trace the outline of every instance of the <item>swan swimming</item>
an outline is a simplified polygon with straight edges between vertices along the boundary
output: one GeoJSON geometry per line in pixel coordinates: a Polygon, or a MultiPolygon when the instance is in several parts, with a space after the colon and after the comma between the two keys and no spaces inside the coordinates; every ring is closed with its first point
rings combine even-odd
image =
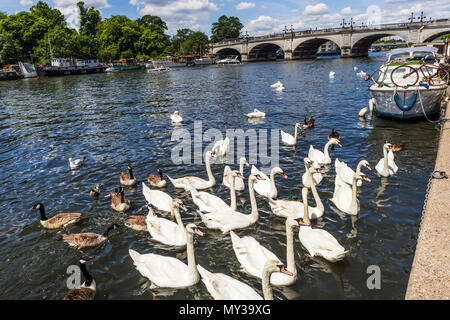
{"type": "Polygon", "coordinates": [[[324,148],[324,152],[321,151],[316,149],[311,145],[308,153],[308,158],[312,161],[317,163],[318,164],[331,164],[331,159],[329,155],[328,149],[330,145],[336,145],[336,144],[342,147],[342,146],[339,140],[334,138],[332,138],[325,144],[324,148]]]}
{"type": "Polygon", "coordinates": [[[264,179],[255,182],[254,187],[255,191],[260,195],[270,198],[275,198],[278,196],[278,192],[276,188],[275,181],[275,174],[280,174],[285,180],[288,177],[280,167],[276,167],[272,168],[270,175],[270,180],[263,172],[259,170],[253,165],[250,172],[254,175],[258,175],[264,179]]]}
{"type": "Polygon", "coordinates": [[[170,115],[170,117],[173,123],[180,123],[184,120],[183,119],[179,114],[179,111],[175,111],[174,113],[170,115]]]}
{"type": "MultiPolygon", "coordinates": [[[[238,176],[235,180],[235,190],[240,192],[245,190],[245,186],[244,181],[244,163],[248,168],[249,164],[245,157],[241,157],[239,161],[240,165],[239,166],[239,171],[242,177],[242,178],[238,176]]],[[[228,165],[224,167],[223,183],[227,188],[231,188],[231,177],[229,174],[230,171],[231,173],[231,169],[228,165]]]]}
{"type": "Polygon", "coordinates": [[[332,79],[334,78],[335,74],[335,72],[334,71],[330,71],[329,74],[329,78],[332,79]]]}
{"type": "Polygon", "coordinates": [[[260,118],[265,117],[265,113],[261,111],[256,108],[254,108],[254,111],[247,114],[247,117],[252,118],[260,118]]]}
{"type": "Polygon", "coordinates": [[[380,176],[384,177],[388,177],[394,175],[398,170],[398,166],[395,164],[394,159],[394,155],[392,151],[392,144],[391,144],[386,141],[385,142],[383,146],[383,158],[379,160],[379,161],[375,167],[380,176]]]}

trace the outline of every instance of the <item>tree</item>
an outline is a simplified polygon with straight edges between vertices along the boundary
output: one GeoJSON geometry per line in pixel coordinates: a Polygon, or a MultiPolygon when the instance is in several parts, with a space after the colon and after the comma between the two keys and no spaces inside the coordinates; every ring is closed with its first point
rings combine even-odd
{"type": "Polygon", "coordinates": [[[162,30],[166,30],[168,29],[166,23],[160,17],[156,16],[148,15],[144,15],[144,16],[136,20],[139,25],[145,27],[149,27],[153,24],[158,25],[162,30]]]}
{"type": "Polygon", "coordinates": [[[0,65],[5,64],[16,63],[17,61],[17,57],[22,55],[21,54],[21,50],[22,50],[18,42],[12,38],[11,34],[9,34],[5,32],[0,32],[0,65]]]}
{"type": "Polygon", "coordinates": [[[76,4],[79,10],[80,19],[79,26],[79,33],[82,35],[93,37],[96,35],[98,26],[101,21],[100,12],[93,7],[87,8],[84,7],[84,2],[81,1],[76,4]]]}
{"type": "Polygon", "coordinates": [[[228,17],[223,14],[218,20],[218,21],[213,23],[211,31],[212,32],[211,41],[214,43],[229,38],[239,38],[240,31],[243,27],[242,23],[239,20],[239,18],[232,16],[228,17]]]}
{"type": "Polygon", "coordinates": [[[207,35],[202,32],[197,31],[199,32],[193,32],[186,40],[182,45],[184,54],[185,53],[192,54],[204,55],[203,54],[208,51],[208,47],[209,41],[207,35]]]}
{"type": "Polygon", "coordinates": [[[166,37],[159,26],[155,25],[151,25],[150,27],[145,29],[142,35],[136,43],[135,46],[136,50],[139,54],[151,57],[156,57],[162,54],[167,45],[166,37]]]}
{"type": "Polygon", "coordinates": [[[30,8],[30,12],[36,17],[42,18],[43,19],[53,28],[57,26],[66,27],[67,25],[63,14],[57,9],[52,9],[49,7],[47,3],[40,1],[30,8]]]}
{"type": "Polygon", "coordinates": [[[193,34],[193,32],[191,29],[186,28],[177,30],[176,35],[172,37],[172,45],[175,50],[181,53],[182,51],[182,44],[187,40],[189,36],[193,34]]]}
{"type": "Polygon", "coordinates": [[[7,18],[7,14],[1,11],[0,12],[0,20],[7,18]]]}
{"type": "Polygon", "coordinates": [[[57,26],[56,28],[48,32],[45,37],[39,40],[38,45],[35,50],[35,54],[39,63],[42,64],[46,64],[50,62],[50,58],[54,57],[67,58],[71,57],[74,58],[80,58],[81,46],[80,35],[73,29],[57,26]]]}

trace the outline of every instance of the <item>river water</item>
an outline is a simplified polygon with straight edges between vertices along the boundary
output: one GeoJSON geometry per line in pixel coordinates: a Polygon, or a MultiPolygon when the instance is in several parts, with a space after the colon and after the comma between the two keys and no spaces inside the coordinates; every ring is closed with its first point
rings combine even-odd
{"type": "MultiPolygon", "coordinates": [[[[317,124],[299,139],[297,150],[279,144],[279,165],[289,175],[288,179],[276,178],[279,197],[301,196],[301,177],[304,171],[303,160],[311,144],[322,149],[332,128],[339,132],[343,146],[330,152],[333,163],[336,157],[354,167],[361,158],[367,159],[373,168],[382,156],[383,140],[406,144],[405,150],[395,155],[399,173],[387,180],[377,176],[375,170],[367,173],[373,182],[364,184],[359,194],[361,210],[357,217],[340,214],[330,203],[334,186],[334,164],[328,171],[318,190],[325,207],[325,215],[313,224],[330,232],[351,253],[341,262],[332,264],[320,259],[311,259],[301,245],[295,232],[296,263],[300,278],[292,287],[274,289],[275,299],[404,299],[417,238],[428,177],[433,168],[439,133],[436,126],[425,121],[407,123],[377,118],[366,121],[358,121],[357,112],[368,103],[369,93],[366,83],[353,70],[353,66],[372,73],[383,62],[384,57],[253,63],[227,67],[211,66],[175,69],[167,73],[153,74],[140,71],[0,82],[0,176],[2,183],[0,187],[0,299],[60,299],[66,294],[67,266],[77,264],[79,252],[56,239],[57,231],[44,230],[39,223],[39,213],[30,209],[37,202],[44,202],[49,216],[59,212],[82,212],[86,218],[64,231],[70,233],[91,231],[101,233],[111,224],[121,222],[127,214],[145,214],[141,183],[159,167],[171,177],[195,175],[207,178],[203,164],[173,164],[170,152],[178,142],[170,140],[174,129],[168,115],[178,109],[185,122],[176,130],[187,129],[193,136],[194,120],[202,121],[202,130],[219,129],[224,135],[226,129],[280,129],[292,133],[295,122],[313,114],[317,124]],[[133,206],[126,214],[114,212],[110,207],[109,191],[119,186],[118,172],[125,169],[131,163],[139,182],[137,188],[124,188],[133,206]],[[381,271],[381,290],[369,290],[366,284],[369,265],[378,265],[381,271]],[[68,157],[87,156],[86,166],[73,172],[69,170],[68,157]],[[249,123],[245,115],[256,107],[267,113],[264,121],[249,123]],[[89,189],[97,183],[102,185],[103,193],[97,201],[90,198],[89,189]],[[279,79],[286,89],[278,93],[269,86],[279,79]],[[328,71],[336,71],[335,79],[329,80],[328,71]]],[[[104,245],[83,251],[95,257],[87,266],[97,283],[97,299],[212,299],[202,282],[188,289],[170,290],[151,287],[149,281],[136,270],[128,253],[129,247],[143,253],[153,252],[185,259],[185,250],[170,248],[148,239],[148,234],[124,228],[115,231],[104,245]]],[[[183,214],[184,223],[195,221],[206,232],[205,236],[195,240],[196,261],[211,272],[223,272],[249,284],[261,293],[260,281],[242,272],[233,251],[230,236],[206,229],[195,214],[196,207],[188,193],[176,189],[169,183],[165,191],[182,199],[189,210],[183,214]]],[[[259,219],[256,225],[236,232],[240,236],[251,235],[285,261],[285,220],[272,215],[267,201],[258,196],[259,219]]],[[[222,185],[223,164],[213,164],[212,169],[218,184],[209,190],[229,202],[229,190],[222,185]]],[[[238,209],[243,212],[251,212],[247,189],[238,198],[238,209]]],[[[245,167],[246,177],[251,171],[245,167]]],[[[210,143],[203,141],[203,148],[210,143]]]]}

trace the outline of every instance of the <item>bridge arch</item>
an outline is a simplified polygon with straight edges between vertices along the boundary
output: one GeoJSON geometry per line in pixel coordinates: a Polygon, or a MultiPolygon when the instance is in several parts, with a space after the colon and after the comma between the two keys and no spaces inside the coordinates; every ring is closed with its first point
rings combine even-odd
{"type": "Polygon", "coordinates": [[[238,59],[241,60],[241,53],[238,49],[234,48],[222,48],[216,51],[214,50],[215,55],[219,57],[219,59],[224,59],[226,56],[231,55],[238,55],[238,59]]]}
{"type": "Polygon", "coordinates": [[[450,29],[444,31],[440,30],[439,32],[433,30],[432,32],[431,30],[425,33],[424,34],[424,38],[423,42],[430,42],[443,35],[450,34],[450,29]]]}
{"type": "Polygon", "coordinates": [[[407,42],[402,35],[399,34],[399,35],[391,33],[375,33],[377,34],[373,34],[366,36],[365,36],[358,40],[352,45],[351,50],[351,56],[355,57],[360,56],[366,56],[368,55],[368,51],[371,45],[376,41],[381,39],[385,37],[394,36],[401,38],[403,41],[407,42]]]}
{"type": "Polygon", "coordinates": [[[308,39],[301,42],[296,46],[292,53],[292,59],[298,59],[315,58],[317,57],[317,53],[321,45],[325,44],[326,42],[330,41],[336,44],[338,52],[340,52],[340,44],[332,39],[324,38],[315,38],[311,39],[308,39]]]}
{"type": "Polygon", "coordinates": [[[282,46],[275,43],[269,42],[271,43],[264,43],[258,44],[248,48],[248,61],[257,61],[276,60],[276,53],[279,49],[283,50],[282,46]]]}

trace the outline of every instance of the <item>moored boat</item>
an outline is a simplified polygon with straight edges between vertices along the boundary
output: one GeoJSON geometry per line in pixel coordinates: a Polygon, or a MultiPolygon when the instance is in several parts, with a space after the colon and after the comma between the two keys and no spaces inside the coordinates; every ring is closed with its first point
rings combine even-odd
{"type": "Polygon", "coordinates": [[[112,67],[120,70],[121,71],[132,70],[136,70],[145,68],[145,65],[137,63],[138,62],[134,59],[123,59],[115,62],[113,62],[112,67]]]}
{"type": "Polygon", "coordinates": [[[17,71],[14,67],[13,65],[6,65],[1,69],[0,70],[0,81],[7,80],[14,80],[19,79],[22,77],[17,71]]]}
{"type": "Polygon", "coordinates": [[[219,60],[215,63],[218,65],[239,65],[242,63],[238,60],[238,56],[236,55],[229,55],[224,59],[219,60]]]}
{"type": "Polygon", "coordinates": [[[391,50],[385,63],[376,71],[370,76],[366,74],[366,80],[372,79],[373,83],[369,88],[374,99],[373,112],[379,116],[403,119],[426,117],[440,113],[441,102],[444,97],[448,83],[448,74],[439,63],[439,59],[436,54],[437,49],[430,46],[417,47],[405,48],[391,50]]]}
{"type": "Polygon", "coordinates": [[[18,62],[22,75],[25,77],[23,78],[28,78],[37,77],[37,72],[34,64],[23,62],[18,61],[20,62],[18,62]]]}
{"type": "Polygon", "coordinates": [[[60,58],[51,58],[51,66],[43,66],[41,65],[36,68],[37,73],[39,77],[46,76],[58,76],[75,75],[86,74],[99,73],[104,72],[107,67],[100,63],[98,60],[94,59],[84,60],[80,59],[60,58]]]}

